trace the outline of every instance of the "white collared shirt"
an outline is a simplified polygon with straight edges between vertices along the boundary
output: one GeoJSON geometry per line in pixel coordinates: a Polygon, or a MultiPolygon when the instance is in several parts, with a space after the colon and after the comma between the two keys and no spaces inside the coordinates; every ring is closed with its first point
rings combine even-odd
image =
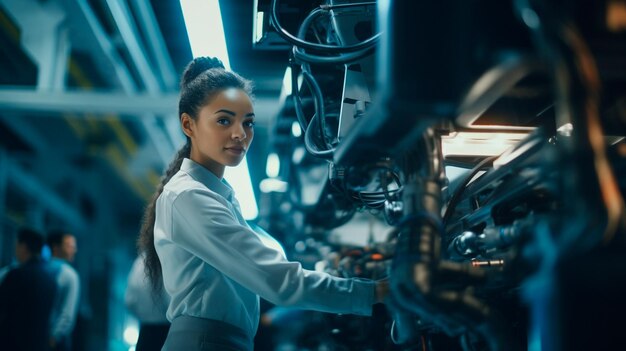
{"type": "Polygon", "coordinates": [[[166,317],[171,321],[181,315],[221,320],[241,328],[252,335],[256,334],[259,318],[259,295],[274,304],[328,312],[370,315],[374,301],[375,282],[368,280],[338,278],[325,273],[302,269],[300,262],[289,262],[280,251],[264,245],[259,236],[247,224],[241,215],[239,205],[228,184],[200,165],[189,159],[184,159],[180,170],[166,185],[156,204],[156,221],[154,231],[155,246],[162,265],[164,286],[171,298],[166,317]]]}
{"type": "Polygon", "coordinates": [[[62,259],[53,257],[49,260],[54,264],[59,266],[59,271],[56,278],[57,284],[57,291],[51,319],[52,323],[52,336],[58,340],[63,337],[69,337],[73,331],[77,316],[80,298],[80,279],[75,269],[67,262],[62,259]]]}
{"type": "Polygon", "coordinates": [[[142,254],[137,256],[133,263],[131,270],[127,278],[127,287],[125,291],[125,305],[137,318],[141,324],[169,324],[166,316],[166,312],[169,305],[169,295],[162,289],[157,296],[153,295],[152,286],[148,278],[145,274],[144,255],[142,254]]]}

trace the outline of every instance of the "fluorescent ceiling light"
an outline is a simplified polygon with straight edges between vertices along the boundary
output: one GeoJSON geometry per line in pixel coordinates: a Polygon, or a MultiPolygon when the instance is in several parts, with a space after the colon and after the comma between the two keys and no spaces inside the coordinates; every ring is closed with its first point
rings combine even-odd
{"type": "MultiPolygon", "coordinates": [[[[192,52],[194,57],[206,56],[217,57],[222,61],[226,69],[230,71],[230,66],[220,8],[218,0],[180,0],[182,10],[192,52]]],[[[243,217],[247,220],[254,220],[258,215],[258,209],[252,186],[246,156],[237,167],[226,168],[224,177],[233,187],[240,203],[243,217]]]]}
{"type": "Polygon", "coordinates": [[[218,0],[180,0],[193,57],[207,56],[216,57],[222,61],[226,69],[230,70],[230,66],[225,37],[220,8],[218,0]]]}
{"type": "Polygon", "coordinates": [[[449,136],[442,137],[442,151],[445,156],[451,155],[462,156],[487,156],[500,155],[505,151],[518,143],[527,136],[527,133],[498,133],[464,132],[453,133],[449,136]]]}

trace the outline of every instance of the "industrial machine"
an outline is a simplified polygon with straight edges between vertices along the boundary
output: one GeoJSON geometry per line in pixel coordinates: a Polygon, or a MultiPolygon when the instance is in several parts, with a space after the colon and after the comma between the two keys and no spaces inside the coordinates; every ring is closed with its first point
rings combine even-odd
{"type": "Polygon", "coordinates": [[[280,172],[267,181],[266,200],[271,206],[261,215],[271,232],[283,233],[288,253],[311,267],[343,276],[389,279],[391,290],[387,303],[376,309],[373,318],[311,314],[278,341],[303,350],[547,350],[606,349],[620,342],[620,320],[626,313],[626,265],[624,193],[626,180],[626,2],[615,0],[593,1],[526,0],[386,1],[260,1],[256,1],[256,45],[291,50],[281,110],[274,122],[272,147],[280,162],[280,172]]]}

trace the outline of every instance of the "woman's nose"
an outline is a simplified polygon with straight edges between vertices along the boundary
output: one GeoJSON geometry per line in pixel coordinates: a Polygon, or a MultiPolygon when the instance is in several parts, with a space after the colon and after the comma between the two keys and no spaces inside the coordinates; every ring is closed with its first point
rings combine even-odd
{"type": "Polygon", "coordinates": [[[235,140],[241,141],[245,140],[246,136],[247,136],[245,131],[243,127],[235,127],[235,129],[232,134],[232,139],[235,140]]]}

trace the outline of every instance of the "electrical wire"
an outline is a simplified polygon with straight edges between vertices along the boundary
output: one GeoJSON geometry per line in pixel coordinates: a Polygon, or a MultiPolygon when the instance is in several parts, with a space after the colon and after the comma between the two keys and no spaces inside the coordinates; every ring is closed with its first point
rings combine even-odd
{"type": "MultiPolygon", "coordinates": [[[[310,66],[305,63],[299,66],[304,80],[309,87],[314,99],[315,110],[315,114],[311,121],[317,116],[317,125],[320,130],[320,137],[322,140],[323,146],[321,150],[312,146],[315,144],[312,132],[308,130],[306,120],[302,106],[298,84],[298,77],[297,70],[294,70],[295,62],[292,63],[292,93],[294,96],[294,101],[296,114],[301,126],[305,133],[305,146],[308,151],[316,157],[327,158],[331,158],[334,151],[325,138],[325,113],[324,98],[319,85],[311,73],[310,66]],[[333,152],[326,152],[330,150],[333,152]]],[[[313,10],[304,20],[299,29],[298,34],[300,38],[304,39],[309,28],[317,16],[323,12],[319,8],[313,10]]]]}
{"type": "Polygon", "coordinates": [[[448,221],[454,212],[454,210],[462,195],[466,187],[476,174],[487,165],[491,163],[500,156],[492,156],[484,159],[473,168],[470,172],[456,188],[453,195],[449,201],[444,214],[442,221],[445,225],[448,221]]]}
{"type": "Polygon", "coordinates": [[[337,8],[355,7],[362,6],[376,5],[376,2],[361,2],[357,3],[337,4],[331,5],[327,5],[323,4],[319,7],[326,10],[331,10],[337,8]]]}
{"type": "MultiPolygon", "coordinates": [[[[321,89],[310,69],[309,63],[318,64],[342,64],[358,60],[366,56],[371,54],[375,46],[369,45],[358,51],[332,56],[323,56],[307,53],[300,47],[296,44],[293,48],[290,60],[292,79],[292,92],[296,115],[302,129],[305,133],[305,147],[309,153],[316,157],[327,159],[332,159],[334,152],[334,148],[326,137],[326,115],[324,99],[321,89]],[[301,63],[300,69],[304,81],[308,86],[310,91],[313,96],[315,108],[315,114],[308,123],[304,114],[298,81],[299,74],[296,68],[296,63],[301,63]],[[313,131],[308,130],[314,119],[319,130],[319,136],[321,140],[321,148],[316,146],[313,131]]],[[[314,21],[320,16],[328,13],[328,11],[321,8],[314,8],[303,21],[298,31],[298,39],[305,42],[306,33],[312,26],[314,21]]],[[[273,3],[273,13],[276,9],[276,0],[273,3]]],[[[278,21],[274,22],[280,27],[278,21]]]]}
{"type": "Polygon", "coordinates": [[[376,47],[367,48],[360,51],[351,53],[334,56],[324,56],[309,54],[305,52],[300,48],[294,45],[293,50],[293,54],[295,59],[300,62],[324,65],[341,64],[351,63],[359,60],[372,54],[375,48],[376,47]]]}
{"type": "Polygon", "coordinates": [[[291,80],[292,92],[292,97],[296,114],[296,116],[302,130],[302,131],[306,132],[309,124],[304,115],[304,112],[302,108],[302,103],[301,98],[299,92],[298,82],[299,72],[300,66],[295,64],[291,58],[290,61],[291,74],[292,78],[291,80]]]}
{"type": "Polygon", "coordinates": [[[378,41],[381,35],[378,33],[371,37],[363,41],[356,44],[345,46],[337,46],[313,43],[301,39],[291,34],[282,27],[278,19],[278,13],[277,9],[278,5],[278,0],[272,0],[270,15],[270,23],[276,30],[279,35],[288,42],[293,45],[309,50],[334,54],[340,54],[360,51],[375,45],[378,41]]]}
{"type": "Polygon", "coordinates": [[[334,149],[326,150],[322,150],[318,149],[315,145],[315,141],[313,139],[312,132],[313,128],[310,126],[315,123],[318,123],[318,119],[316,115],[314,115],[309,126],[305,131],[305,138],[304,136],[305,147],[308,152],[315,157],[326,159],[332,159],[333,155],[334,149]]]}
{"type": "MultiPolygon", "coordinates": [[[[371,54],[375,50],[375,45],[366,48],[358,51],[345,54],[341,54],[329,56],[323,56],[307,53],[300,47],[294,45],[292,50],[294,58],[298,61],[303,63],[303,70],[309,70],[308,63],[324,65],[341,64],[350,63],[361,59],[371,54]]],[[[328,11],[324,11],[320,8],[316,8],[311,11],[303,21],[299,29],[297,37],[304,41],[308,30],[312,25],[313,21],[319,16],[328,14],[328,11]]],[[[319,36],[313,27],[317,39],[320,40],[319,36]]]]}
{"type": "Polygon", "coordinates": [[[319,85],[311,73],[307,71],[303,71],[302,73],[304,80],[307,84],[314,98],[315,113],[317,117],[320,136],[322,143],[323,147],[327,150],[333,149],[326,139],[325,135],[326,127],[324,99],[321,89],[319,85]]]}
{"type": "Polygon", "coordinates": [[[399,175],[392,170],[386,167],[383,167],[382,172],[379,173],[379,182],[381,191],[364,191],[352,189],[349,190],[349,195],[353,200],[357,200],[364,206],[371,209],[377,209],[384,206],[385,202],[390,200],[403,191],[403,186],[401,183],[399,175]],[[390,175],[397,187],[396,189],[389,189],[390,183],[387,183],[386,178],[386,174],[390,175]]]}
{"type": "MultiPolygon", "coordinates": [[[[308,71],[310,70],[308,66],[309,63],[325,65],[342,64],[353,62],[363,58],[371,54],[375,47],[374,45],[358,51],[349,53],[330,56],[323,56],[307,53],[301,48],[295,45],[294,44],[292,51],[294,58],[298,61],[303,63],[303,70],[308,71]]],[[[302,40],[305,40],[307,31],[312,27],[314,31],[316,38],[320,40],[319,36],[312,24],[319,16],[327,14],[329,13],[319,8],[316,8],[309,13],[300,26],[297,37],[302,40]]]]}

